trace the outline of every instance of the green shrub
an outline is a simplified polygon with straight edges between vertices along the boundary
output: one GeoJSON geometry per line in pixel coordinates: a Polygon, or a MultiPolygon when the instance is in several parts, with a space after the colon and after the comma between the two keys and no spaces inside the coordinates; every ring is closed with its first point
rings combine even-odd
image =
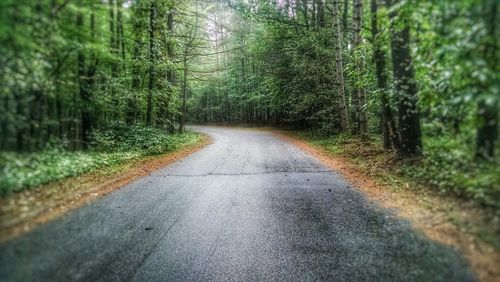
{"type": "Polygon", "coordinates": [[[113,151],[140,151],[147,155],[153,155],[162,153],[166,151],[170,151],[178,149],[179,145],[195,142],[198,140],[198,135],[188,132],[184,134],[169,134],[164,130],[156,128],[136,126],[129,127],[121,123],[116,123],[108,129],[94,132],[92,146],[95,151],[104,151],[108,152],[113,151]]]}
{"type": "Polygon", "coordinates": [[[478,162],[473,159],[474,153],[473,143],[467,133],[462,136],[454,136],[450,134],[436,133],[431,137],[424,137],[424,157],[418,161],[413,160],[409,161],[387,162],[394,159],[387,151],[381,150],[382,145],[379,139],[374,135],[369,143],[360,143],[358,138],[346,134],[340,134],[332,136],[326,136],[312,132],[300,132],[299,136],[335,155],[343,155],[370,169],[377,170],[377,175],[390,176],[395,176],[410,182],[417,183],[445,195],[452,194],[466,199],[470,199],[482,205],[500,210],[500,165],[498,160],[491,162],[478,162]]]}
{"type": "Polygon", "coordinates": [[[58,149],[48,149],[43,151],[31,154],[1,153],[0,156],[1,173],[0,180],[0,193],[3,195],[12,192],[20,191],[24,189],[38,186],[46,183],[92,171],[104,166],[109,166],[124,162],[128,160],[136,159],[140,156],[140,152],[120,152],[110,153],[88,152],[71,152],[58,149]]]}
{"type": "Polygon", "coordinates": [[[469,198],[488,206],[500,208],[500,167],[498,163],[492,162],[477,162],[472,159],[473,153],[472,148],[458,138],[454,139],[447,136],[424,139],[425,157],[422,161],[416,164],[403,166],[401,172],[406,176],[425,184],[429,184],[443,194],[448,193],[452,193],[462,197],[469,198]]]}
{"type": "Polygon", "coordinates": [[[35,187],[65,178],[75,176],[102,168],[116,165],[145,156],[159,154],[175,150],[182,147],[196,144],[201,136],[192,132],[187,132],[183,134],[168,134],[162,130],[153,128],[135,127],[126,127],[122,123],[102,131],[96,131],[93,136],[92,147],[90,151],[69,151],[59,148],[50,148],[34,153],[24,153],[0,152],[0,195],[5,195],[12,192],[16,192],[35,187]]]}

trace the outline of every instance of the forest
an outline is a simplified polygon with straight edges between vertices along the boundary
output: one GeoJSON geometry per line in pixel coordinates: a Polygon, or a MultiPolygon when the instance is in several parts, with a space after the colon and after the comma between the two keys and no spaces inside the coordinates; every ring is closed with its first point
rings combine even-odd
{"type": "Polygon", "coordinates": [[[441,192],[460,196],[498,210],[500,206],[499,144],[498,140],[500,96],[499,4],[497,0],[46,0],[2,0],[0,7],[0,192],[4,194],[35,187],[50,181],[90,171],[111,163],[124,162],[139,155],[157,154],[195,141],[195,134],[186,130],[186,124],[212,124],[270,126],[304,132],[311,138],[347,142],[358,139],[384,150],[403,163],[408,177],[425,180],[427,184],[441,192]]]}

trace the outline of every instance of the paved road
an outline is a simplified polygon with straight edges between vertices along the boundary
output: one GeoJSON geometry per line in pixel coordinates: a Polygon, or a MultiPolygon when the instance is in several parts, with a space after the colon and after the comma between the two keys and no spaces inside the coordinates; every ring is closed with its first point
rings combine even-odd
{"type": "Polygon", "coordinates": [[[135,281],[266,280],[402,281],[469,281],[474,280],[461,256],[448,248],[427,240],[409,227],[408,223],[394,218],[390,213],[367,201],[364,196],[352,188],[335,173],[330,171],[311,156],[269,133],[217,127],[197,127],[196,129],[212,136],[215,143],[172,165],[134,182],[109,195],[39,228],[28,234],[0,246],[0,281],[135,281]]]}

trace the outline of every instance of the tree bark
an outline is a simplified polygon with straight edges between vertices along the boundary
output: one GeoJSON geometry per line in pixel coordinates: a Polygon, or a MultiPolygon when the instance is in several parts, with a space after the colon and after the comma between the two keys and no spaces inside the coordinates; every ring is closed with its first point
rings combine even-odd
{"type": "Polygon", "coordinates": [[[115,22],[115,0],[109,0],[109,18],[110,16],[109,22],[110,42],[110,48],[113,53],[116,49],[116,41],[115,22]]]}
{"type": "MultiPolygon", "coordinates": [[[[476,159],[481,160],[493,159],[495,156],[495,147],[498,137],[498,125],[499,113],[498,98],[494,96],[491,102],[486,98],[481,97],[478,103],[477,116],[479,124],[477,129],[476,144],[476,159]]],[[[487,35],[488,39],[484,54],[485,61],[488,62],[488,67],[493,73],[498,72],[498,58],[496,55],[498,46],[497,45],[498,35],[497,37],[496,27],[498,4],[497,0],[491,0],[484,6],[485,16],[484,18],[487,29],[487,35]]]]}
{"type": "Polygon", "coordinates": [[[307,0],[302,0],[302,8],[304,20],[304,22],[307,29],[309,27],[308,12],[307,0]]]}
{"type": "MultiPolygon", "coordinates": [[[[398,116],[400,143],[398,150],[398,154],[402,157],[407,157],[418,156],[422,154],[422,148],[420,122],[418,103],[418,91],[414,75],[413,64],[410,49],[410,31],[407,22],[403,19],[402,27],[397,27],[394,22],[396,15],[394,11],[390,15],[392,20],[391,25],[392,36],[391,39],[391,45],[393,72],[396,94],[398,98],[398,116]]],[[[392,4],[390,0],[387,3],[392,4]]]]}
{"type": "MultiPolygon", "coordinates": [[[[347,35],[349,31],[348,22],[349,7],[348,2],[349,2],[348,0],[344,0],[343,4],[342,19],[342,30],[345,35],[347,35]]],[[[340,13],[340,6],[337,6],[339,7],[338,9],[340,13]]],[[[338,4],[340,5],[340,3],[338,4]]]]}
{"type": "Polygon", "coordinates": [[[394,118],[387,94],[387,83],[386,60],[386,55],[383,51],[379,37],[378,22],[378,7],[377,0],[371,0],[371,25],[373,48],[373,53],[376,70],[377,87],[380,92],[381,100],[381,123],[383,134],[383,145],[385,149],[396,149],[399,145],[399,140],[396,131],[396,127],[394,118]]]}
{"type": "MultiPolygon", "coordinates": [[[[367,118],[366,109],[366,93],[364,88],[357,86],[354,92],[356,103],[357,109],[356,111],[357,131],[363,135],[366,135],[368,130],[367,118]]],[[[354,37],[353,44],[355,48],[359,47],[362,43],[362,39],[361,35],[363,6],[362,0],[353,0],[354,8],[354,15],[353,19],[354,23],[354,37]]],[[[364,72],[364,62],[358,58],[358,75],[362,76],[364,72]]]]}
{"type": "Polygon", "coordinates": [[[123,0],[117,0],[117,28],[116,32],[117,40],[117,45],[116,47],[120,49],[121,57],[123,61],[123,65],[124,67],[124,62],[126,58],[125,42],[124,37],[124,30],[122,16],[122,10],[123,0]]]}
{"type": "Polygon", "coordinates": [[[142,7],[141,3],[135,1],[133,8],[133,26],[134,44],[132,65],[131,74],[132,72],[131,85],[131,92],[127,99],[127,107],[125,117],[126,122],[129,126],[135,123],[137,118],[137,114],[139,110],[138,107],[137,95],[140,90],[141,86],[141,51],[144,45],[142,33],[145,25],[143,19],[142,21],[143,16],[142,7]]]}
{"type": "Polygon", "coordinates": [[[155,84],[155,66],[154,68],[155,60],[155,36],[156,6],[154,0],[151,0],[150,5],[149,28],[149,74],[148,91],[147,98],[146,121],[146,126],[152,126],[153,97],[153,93],[155,84]]]}
{"type": "Polygon", "coordinates": [[[185,131],[185,124],[187,112],[187,78],[188,72],[187,51],[187,46],[185,52],[184,50],[183,63],[184,68],[183,71],[183,77],[182,94],[182,98],[181,115],[179,121],[179,132],[182,133],[185,131]]]}
{"type": "MultiPolygon", "coordinates": [[[[92,127],[91,123],[90,102],[90,88],[86,71],[85,64],[85,56],[82,49],[80,48],[77,54],[77,61],[78,71],[77,71],[79,90],[79,94],[82,106],[81,107],[81,115],[80,113],[81,126],[80,135],[81,133],[82,148],[87,149],[90,144],[90,134],[92,127]]],[[[78,12],[77,16],[76,23],[77,30],[81,33],[83,28],[84,22],[84,18],[82,12],[78,12]]],[[[79,41],[83,44],[83,39],[80,33],[79,37],[79,41]]]]}
{"type": "Polygon", "coordinates": [[[317,12],[316,20],[317,18],[317,25],[322,28],[323,27],[325,27],[325,20],[324,5],[323,0],[315,0],[316,4],[317,12]]]}
{"type": "MultiPolygon", "coordinates": [[[[167,45],[167,54],[170,61],[173,61],[175,57],[175,48],[173,38],[174,34],[174,2],[169,8],[167,16],[167,27],[168,35],[167,33],[168,38],[167,45]]],[[[174,94],[174,90],[176,85],[176,74],[174,69],[169,69],[167,72],[167,80],[169,83],[169,90],[168,88],[169,94],[167,104],[169,106],[174,94]]],[[[167,126],[169,132],[173,133],[175,130],[173,119],[173,115],[170,111],[167,114],[168,123],[167,126]]]]}
{"type": "Polygon", "coordinates": [[[113,58],[110,64],[111,73],[110,76],[109,88],[111,99],[111,107],[109,107],[109,116],[114,120],[119,113],[117,112],[118,107],[120,98],[116,96],[115,86],[118,70],[118,65],[115,61],[115,56],[118,55],[117,33],[116,14],[116,0],[109,0],[109,19],[110,47],[110,53],[113,58]]]}
{"type": "Polygon", "coordinates": [[[348,113],[346,105],[345,95],[344,74],[343,68],[342,51],[342,35],[340,23],[339,8],[339,0],[334,0],[333,12],[334,32],[337,32],[335,37],[336,41],[335,49],[336,63],[336,80],[338,95],[338,106],[340,117],[340,121],[341,131],[347,131],[349,128],[349,124],[348,113]]]}
{"type": "MultiPolygon", "coordinates": [[[[171,8],[167,15],[167,29],[169,36],[167,44],[167,53],[170,60],[172,60],[175,58],[175,54],[174,41],[172,40],[173,36],[174,28],[174,13],[173,8],[171,8]]],[[[167,78],[171,85],[174,86],[175,84],[175,72],[173,69],[169,69],[167,73],[167,78]]]]}

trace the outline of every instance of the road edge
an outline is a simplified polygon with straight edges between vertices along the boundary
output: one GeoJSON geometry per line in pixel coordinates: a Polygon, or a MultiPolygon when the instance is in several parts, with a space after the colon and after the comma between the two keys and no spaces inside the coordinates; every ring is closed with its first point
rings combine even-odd
{"type": "Polygon", "coordinates": [[[445,214],[433,208],[432,204],[449,204],[446,198],[433,195],[421,195],[410,189],[403,189],[395,190],[381,183],[371,176],[363,172],[353,163],[346,158],[339,156],[335,156],[309,143],[291,132],[273,129],[264,129],[294,145],[313,156],[330,169],[338,173],[354,187],[366,195],[368,199],[386,208],[394,211],[397,216],[409,221],[414,228],[432,240],[449,246],[463,254],[472,270],[480,281],[500,281],[500,273],[497,263],[500,259],[500,252],[474,236],[465,232],[455,225],[450,223],[445,214]]]}
{"type": "Polygon", "coordinates": [[[39,201],[45,201],[49,204],[33,213],[29,213],[20,218],[17,218],[14,210],[11,215],[3,213],[1,216],[3,222],[0,231],[0,244],[22,235],[32,230],[41,225],[56,219],[75,209],[79,208],[111,193],[140,178],[148,175],[152,172],[176,162],[202,149],[212,143],[212,138],[206,134],[200,132],[201,138],[197,143],[174,151],[159,155],[146,157],[119,165],[117,169],[109,174],[106,173],[94,172],[68,178],[44,185],[32,190],[25,191],[0,200],[0,204],[7,202],[30,201],[35,205],[39,205],[39,201]],[[4,220],[10,216],[12,217],[11,222],[4,220]]]}

